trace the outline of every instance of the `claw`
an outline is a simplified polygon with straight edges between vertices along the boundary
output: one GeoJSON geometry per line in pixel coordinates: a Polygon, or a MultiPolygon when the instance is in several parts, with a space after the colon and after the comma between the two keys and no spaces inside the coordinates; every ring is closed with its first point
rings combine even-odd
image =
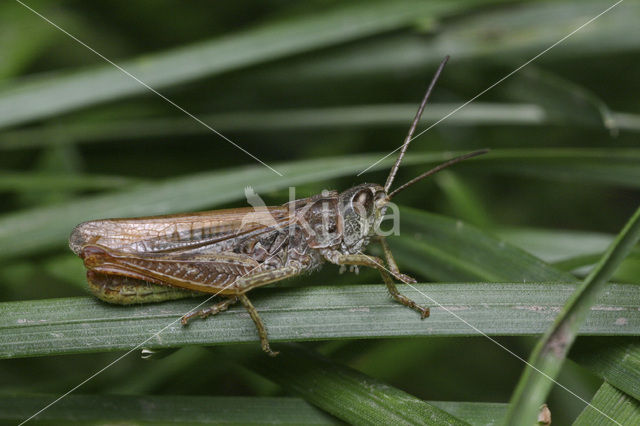
{"type": "Polygon", "coordinates": [[[186,326],[189,322],[191,318],[197,314],[198,313],[191,313],[184,315],[181,319],[181,324],[184,326],[186,326]]]}
{"type": "Polygon", "coordinates": [[[280,352],[278,351],[274,351],[269,348],[265,349],[263,349],[268,355],[272,357],[276,357],[280,352]]]}

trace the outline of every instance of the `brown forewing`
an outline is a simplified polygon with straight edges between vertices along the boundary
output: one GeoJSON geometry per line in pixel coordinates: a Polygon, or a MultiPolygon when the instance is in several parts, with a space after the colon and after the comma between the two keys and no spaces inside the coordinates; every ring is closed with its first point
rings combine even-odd
{"type": "Polygon", "coordinates": [[[251,207],[209,211],[194,213],[119,219],[109,219],[90,221],[79,224],[73,231],[69,240],[70,249],[76,254],[80,254],[82,247],[88,244],[98,244],[108,248],[130,253],[137,253],[186,251],[212,244],[232,238],[268,232],[277,227],[287,227],[291,221],[289,209],[285,206],[274,206],[256,210],[251,207]]]}

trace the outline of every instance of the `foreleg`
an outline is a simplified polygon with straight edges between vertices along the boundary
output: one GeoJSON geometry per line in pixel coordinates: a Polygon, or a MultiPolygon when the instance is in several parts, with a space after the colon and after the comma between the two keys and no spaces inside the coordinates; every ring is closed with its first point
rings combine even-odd
{"type": "MultiPolygon", "coordinates": [[[[395,284],[390,280],[385,280],[388,290],[391,295],[396,301],[421,313],[421,318],[427,318],[430,314],[429,308],[420,306],[410,299],[400,293],[395,284]]],[[[378,240],[381,245],[390,270],[396,274],[405,276],[412,280],[411,282],[417,282],[412,278],[400,273],[396,262],[385,238],[380,236],[378,240]]]]}
{"type": "Polygon", "coordinates": [[[392,276],[400,281],[407,283],[416,283],[415,279],[399,272],[392,257],[391,257],[394,267],[386,268],[383,261],[380,258],[363,254],[342,254],[338,252],[332,252],[325,255],[327,260],[338,265],[355,265],[371,267],[379,271],[392,297],[398,302],[419,312],[423,319],[429,316],[430,312],[428,308],[420,306],[412,300],[401,294],[397,288],[391,277],[392,276]]]}

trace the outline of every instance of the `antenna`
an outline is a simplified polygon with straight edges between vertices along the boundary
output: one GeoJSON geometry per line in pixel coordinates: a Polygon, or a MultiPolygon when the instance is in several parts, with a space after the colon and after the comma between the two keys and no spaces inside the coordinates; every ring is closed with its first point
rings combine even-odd
{"type": "Polygon", "coordinates": [[[477,156],[482,155],[489,152],[489,149],[483,149],[469,153],[459,156],[447,161],[420,175],[397,188],[388,195],[390,199],[395,195],[401,191],[421,180],[438,172],[452,165],[473,157],[477,156]]]}
{"type": "Polygon", "coordinates": [[[404,141],[397,159],[394,165],[391,169],[384,187],[385,192],[388,192],[403,158],[419,122],[427,102],[434,87],[444,67],[449,60],[449,56],[447,55],[440,64],[434,76],[431,81],[414,119],[411,125],[408,133],[404,141]]]}

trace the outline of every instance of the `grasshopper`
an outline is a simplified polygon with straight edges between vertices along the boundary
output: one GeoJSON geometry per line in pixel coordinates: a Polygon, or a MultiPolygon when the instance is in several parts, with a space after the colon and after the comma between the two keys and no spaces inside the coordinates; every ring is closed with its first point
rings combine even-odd
{"type": "Polygon", "coordinates": [[[258,210],[249,207],[162,216],[88,221],[76,226],[69,239],[70,249],[83,259],[91,292],[98,298],[109,303],[126,304],[156,302],[206,294],[220,295],[221,301],[207,308],[187,314],[181,318],[184,325],[197,316],[204,318],[221,312],[239,301],[243,304],[256,326],[263,351],[274,357],[277,353],[270,348],[265,325],[247,296],[249,290],[315,270],[326,262],[346,267],[366,266],[379,271],[392,299],[417,311],[423,319],[429,316],[429,309],[419,305],[399,292],[394,281],[416,283],[415,279],[400,272],[384,237],[375,234],[383,219],[387,205],[394,196],[409,186],[455,163],[488,152],[480,150],[450,160],[422,174],[392,191],[391,186],[434,86],[448,58],[440,64],[426,92],[395,162],[384,185],[364,183],[340,192],[327,190],[321,194],[258,210]],[[379,258],[366,255],[362,252],[373,239],[381,244],[386,262],[379,258]]]}

